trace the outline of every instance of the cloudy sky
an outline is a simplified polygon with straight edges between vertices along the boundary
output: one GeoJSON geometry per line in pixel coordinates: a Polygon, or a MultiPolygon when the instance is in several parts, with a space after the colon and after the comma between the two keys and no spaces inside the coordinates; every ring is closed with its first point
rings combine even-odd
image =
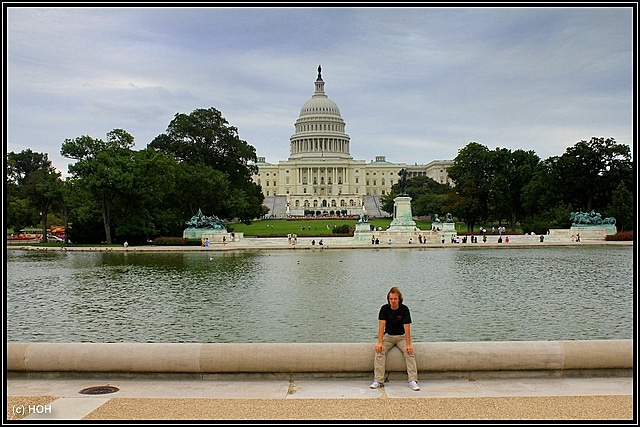
{"type": "Polygon", "coordinates": [[[351,156],[368,162],[383,154],[390,162],[425,164],[433,160],[452,159],[472,140],[491,149],[532,150],[542,159],[562,155],[569,146],[592,137],[611,137],[633,149],[634,84],[633,8],[511,8],[491,7],[353,8],[233,7],[187,8],[173,7],[79,8],[7,7],[5,13],[6,152],[29,150],[48,154],[54,165],[65,174],[70,160],[59,155],[63,141],[85,135],[105,140],[108,131],[121,127],[135,137],[135,149],[143,149],[168,126],[174,115],[212,107],[218,109],[240,136],[271,164],[289,157],[289,141],[302,106],[313,94],[318,65],[322,65],[326,94],[338,105],[351,141],[351,156]]]}

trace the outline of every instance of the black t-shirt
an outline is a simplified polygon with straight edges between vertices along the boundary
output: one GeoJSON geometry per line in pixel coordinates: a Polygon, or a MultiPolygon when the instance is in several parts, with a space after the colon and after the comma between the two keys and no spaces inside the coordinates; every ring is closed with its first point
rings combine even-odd
{"type": "Polygon", "coordinates": [[[404,328],[404,324],[411,324],[411,317],[409,308],[403,304],[400,304],[397,310],[392,310],[389,304],[385,304],[380,309],[378,319],[386,321],[385,328],[385,333],[392,335],[401,335],[405,334],[404,328]]]}

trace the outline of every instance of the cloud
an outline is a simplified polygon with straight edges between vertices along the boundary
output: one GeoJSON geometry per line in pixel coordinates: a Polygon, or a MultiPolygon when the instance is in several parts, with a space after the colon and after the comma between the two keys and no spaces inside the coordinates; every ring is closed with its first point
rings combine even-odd
{"type": "Polygon", "coordinates": [[[189,113],[198,108],[216,108],[267,161],[274,163],[289,157],[289,143],[300,109],[313,93],[317,65],[321,64],[326,93],[339,107],[351,139],[351,155],[358,160],[372,160],[379,154],[396,163],[426,163],[438,159],[453,159],[468,142],[475,141],[488,147],[533,150],[542,158],[561,155],[578,141],[609,136],[632,147],[634,94],[633,41],[633,12],[631,7],[493,8],[436,7],[426,8],[152,7],[124,8],[110,7],[6,8],[7,151],[31,150],[48,154],[58,168],[65,170],[69,160],[58,156],[63,140],[85,135],[103,139],[114,128],[123,128],[134,136],[139,150],[164,131],[176,113],[189,113]]]}

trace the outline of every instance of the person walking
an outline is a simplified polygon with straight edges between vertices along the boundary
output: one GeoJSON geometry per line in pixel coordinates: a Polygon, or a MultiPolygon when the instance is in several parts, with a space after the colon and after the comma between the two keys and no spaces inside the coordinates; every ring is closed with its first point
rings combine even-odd
{"type": "Polygon", "coordinates": [[[411,339],[411,317],[409,308],[403,304],[403,297],[401,292],[398,287],[393,286],[387,294],[387,303],[380,307],[378,318],[378,340],[375,346],[374,369],[374,380],[369,388],[376,389],[384,386],[384,381],[386,365],[386,355],[395,345],[403,353],[405,360],[408,377],[409,387],[415,391],[419,391],[420,387],[418,383],[417,370],[417,366],[413,347],[411,339]]]}

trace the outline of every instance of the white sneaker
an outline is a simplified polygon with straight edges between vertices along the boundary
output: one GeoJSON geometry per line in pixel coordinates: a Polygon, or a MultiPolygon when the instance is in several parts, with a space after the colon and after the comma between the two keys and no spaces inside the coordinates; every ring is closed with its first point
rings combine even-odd
{"type": "Polygon", "coordinates": [[[375,380],[372,384],[371,382],[370,388],[373,389],[377,389],[383,386],[382,385],[382,384],[376,381],[375,380]]]}
{"type": "Polygon", "coordinates": [[[410,388],[414,391],[419,391],[420,389],[420,387],[417,381],[413,380],[409,382],[409,384],[410,388]]]}

